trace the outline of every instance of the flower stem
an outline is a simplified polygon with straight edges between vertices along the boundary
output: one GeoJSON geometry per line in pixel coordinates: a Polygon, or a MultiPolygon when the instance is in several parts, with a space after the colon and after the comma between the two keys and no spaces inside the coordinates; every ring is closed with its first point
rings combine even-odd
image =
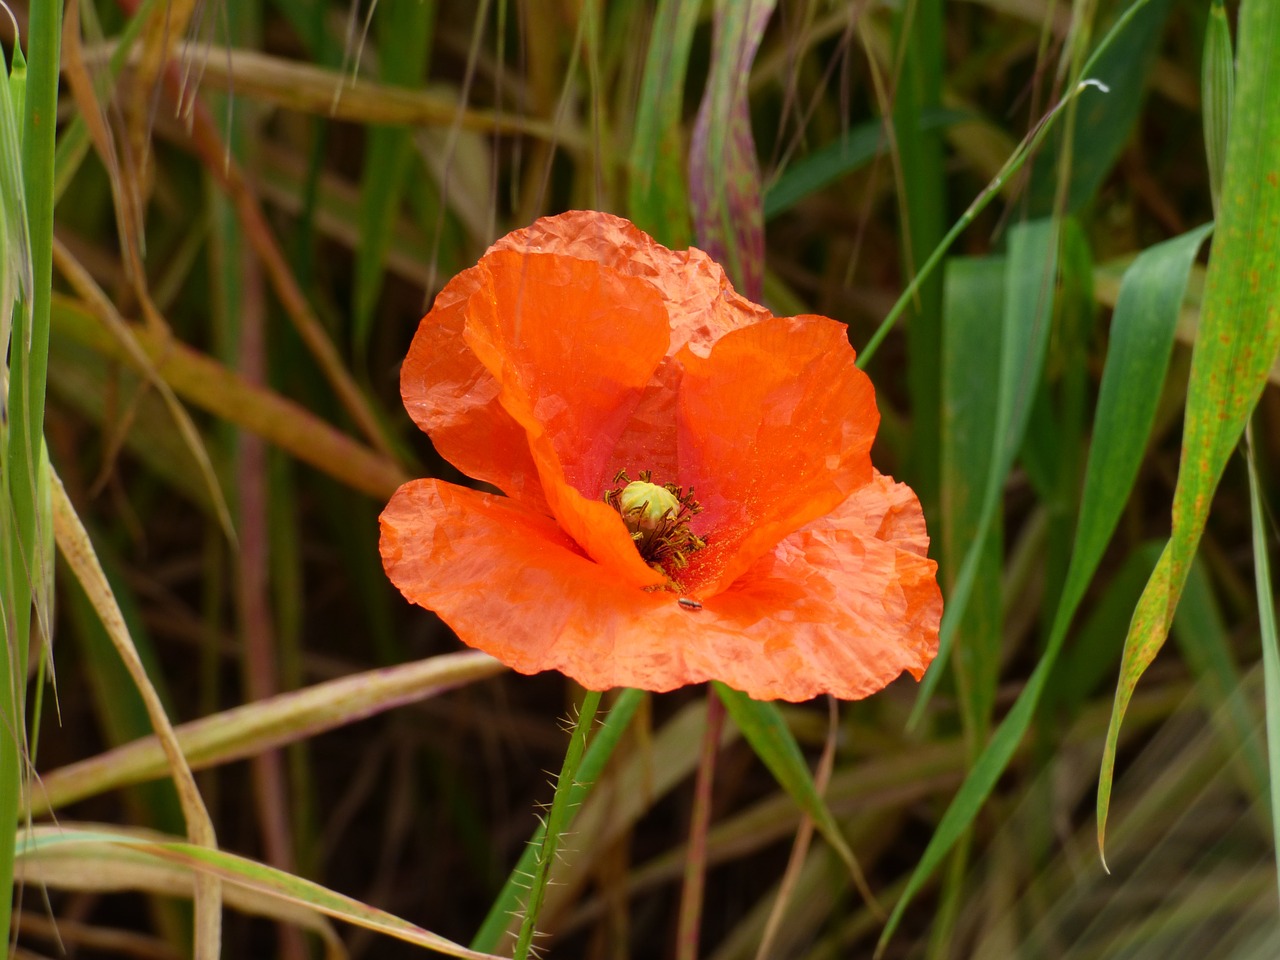
{"type": "Polygon", "coordinates": [[[709,830],[714,773],[725,713],[724,704],[708,689],[706,723],[696,782],[677,931],[677,960],[697,960],[707,857],[707,834],[709,830]]]}
{"type": "Polygon", "coordinates": [[[555,793],[546,822],[546,829],[536,857],[524,917],[513,956],[515,960],[527,960],[548,881],[551,864],[557,855],[560,840],[569,823],[572,802],[570,798],[585,748],[587,737],[601,700],[601,692],[587,691],[579,708],[561,771],[557,779],[555,793]]]}

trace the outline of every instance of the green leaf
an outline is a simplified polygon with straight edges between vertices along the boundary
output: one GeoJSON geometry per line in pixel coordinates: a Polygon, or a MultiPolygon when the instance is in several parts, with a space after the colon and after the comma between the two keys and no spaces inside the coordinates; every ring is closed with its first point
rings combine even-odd
{"type": "Polygon", "coordinates": [[[654,16],[639,97],[629,160],[628,211],[638,226],[672,249],[683,249],[691,240],[688,193],[683,172],[682,114],[685,78],[694,33],[702,0],[661,0],[654,16]]]}
{"type": "Polygon", "coordinates": [[[1260,396],[1280,346],[1280,250],[1275,239],[1280,233],[1280,115],[1280,70],[1276,70],[1274,51],[1280,48],[1280,5],[1268,0],[1248,0],[1240,6],[1237,81],[1218,230],[1206,274],[1201,320],[1194,346],[1185,415],[1182,455],[1173,503],[1171,539],[1138,603],[1126,643],[1101,769],[1097,805],[1099,850],[1103,849],[1120,723],[1141,675],[1164,644],[1221,475],[1260,396]]]}

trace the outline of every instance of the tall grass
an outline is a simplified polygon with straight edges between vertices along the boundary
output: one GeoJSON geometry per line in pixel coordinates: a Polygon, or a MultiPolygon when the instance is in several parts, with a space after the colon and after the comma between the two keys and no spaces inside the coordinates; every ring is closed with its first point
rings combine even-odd
{"type": "Polygon", "coordinates": [[[907,957],[1276,956],[1276,637],[1268,552],[1275,549],[1280,455],[1280,224],[1279,5],[1265,0],[1095,0],[973,4],[642,1],[533,3],[72,0],[55,3],[17,5],[20,41],[0,17],[9,76],[0,94],[0,307],[12,321],[0,441],[0,605],[5,631],[0,809],[17,830],[0,848],[1,920],[28,956],[68,947],[113,956],[516,956],[907,957]],[[921,492],[946,600],[944,652],[924,680],[841,706],[758,704],[730,689],[616,693],[586,701],[559,676],[511,676],[398,596],[380,570],[376,515],[400,482],[415,475],[460,479],[408,422],[397,395],[398,367],[419,317],[445,281],[508,230],[573,206],[616,211],[675,247],[701,242],[778,315],[817,312],[845,321],[883,413],[876,463],[921,492]],[[55,530],[64,562],[55,598],[50,558],[55,530]],[[1234,455],[1250,422],[1249,460],[1234,455]]]}

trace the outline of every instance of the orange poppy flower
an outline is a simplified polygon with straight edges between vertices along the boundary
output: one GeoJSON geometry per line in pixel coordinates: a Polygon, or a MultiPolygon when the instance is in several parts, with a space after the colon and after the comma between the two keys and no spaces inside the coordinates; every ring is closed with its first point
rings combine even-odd
{"type": "Polygon", "coordinates": [[[502,490],[504,497],[426,478],[400,487],[381,516],[381,553],[387,574],[409,600],[434,611],[466,642],[524,673],[557,669],[589,688],[634,687],[660,691],[715,678],[757,699],[805,700],[823,692],[851,700],[870,695],[907,670],[918,679],[936,653],[942,603],[919,502],[910,488],[876,472],[868,456],[879,420],[871,382],[856,366],[844,325],[820,316],[777,317],[734,293],[720,267],[700,250],[670,251],[620,217],[581,211],[543,219],[498,241],[476,265],[451,280],[420,324],[403,367],[400,385],[407,410],[444,457],[469,476],[502,490]]]}

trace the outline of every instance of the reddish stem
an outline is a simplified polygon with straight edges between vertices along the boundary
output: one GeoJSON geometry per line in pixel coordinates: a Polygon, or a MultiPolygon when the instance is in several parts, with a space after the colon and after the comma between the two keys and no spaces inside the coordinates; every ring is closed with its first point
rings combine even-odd
{"type": "Polygon", "coordinates": [[[706,724],[696,781],[677,930],[676,960],[696,960],[698,953],[707,859],[707,836],[710,822],[713,780],[725,713],[725,709],[720,699],[708,687],[707,698],[706,724]]]}

